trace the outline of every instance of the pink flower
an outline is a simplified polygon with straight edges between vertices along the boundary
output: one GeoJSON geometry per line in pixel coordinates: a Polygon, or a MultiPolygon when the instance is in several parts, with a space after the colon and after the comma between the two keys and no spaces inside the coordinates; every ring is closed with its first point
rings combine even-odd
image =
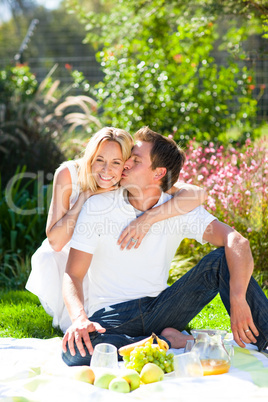
{"type": "Polygon", "coordinates": [[[237,164],[237,157],[234,153],[231,158],[232,164],[235,165],[237,164]]]}

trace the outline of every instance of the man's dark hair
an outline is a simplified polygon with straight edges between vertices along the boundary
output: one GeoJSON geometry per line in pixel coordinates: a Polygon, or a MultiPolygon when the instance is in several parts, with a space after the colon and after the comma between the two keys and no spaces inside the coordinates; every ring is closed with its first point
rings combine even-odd
{"type": "Polygon", "coordinates": [[[166,175],[162,178],[161,187],[164,192],[170,189],[178,179],[180,171],[186,159],[184,151],[180,149],[174,140],[170,138],[165,137],[160,134],[153,131],[148,127],[143,127],[135,133],[134,137],[136,141],[141,141],[151,143],[152,147],[150,157],[152,163],[151,167],[153,171],[154,170],[159,167],[163,167],[167,169],[166,175]]]}

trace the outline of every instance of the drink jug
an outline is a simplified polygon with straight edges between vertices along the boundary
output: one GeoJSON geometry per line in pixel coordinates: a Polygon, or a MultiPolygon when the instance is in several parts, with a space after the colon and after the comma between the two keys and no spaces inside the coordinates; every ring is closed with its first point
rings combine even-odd
{"type": "Polygon", "coordinates": [[[223,340],[227,333],[227,331],[217,330],[201,330],[196,329],[190,331],[194,337],[194,345],[192,351],[198,355],[202,365],[203,369],[203,375],[214,375],[226,373],[228,372],[231,364],[231,359],[224,345],[223,340]]]}

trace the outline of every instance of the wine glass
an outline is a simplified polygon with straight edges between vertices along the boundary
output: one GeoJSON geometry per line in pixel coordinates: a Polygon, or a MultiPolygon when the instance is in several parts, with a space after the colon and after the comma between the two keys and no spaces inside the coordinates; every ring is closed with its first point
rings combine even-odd
{"type": "Polygon", "coordinates": [[[203,369],[200,361],[198,356],[193,352],[188,352],[183,354],[177,355],[174,356],[174,366],[175,376],[178,377],[196,377],[203,376],[203,369]]]}
{"type": "Polygon", "coordinates": [[[101,344],[97,344],[94,348],[93,353],[91,360],[90,366],[96,368],[112,368],[110,369],[118,368],[118,356],[117,349],[114,345],[107,343],[99,343],[101,344]]]}

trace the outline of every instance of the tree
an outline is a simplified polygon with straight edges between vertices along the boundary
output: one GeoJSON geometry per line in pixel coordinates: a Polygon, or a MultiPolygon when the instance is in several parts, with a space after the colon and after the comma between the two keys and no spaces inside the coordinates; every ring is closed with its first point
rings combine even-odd
{"type": "Polygon", "coordinates": [[[13,19],[3,24],[0,28],[0,57],[12,59],[18,50],[22,41],[26,34],[30,24],[33,18],[38,20],[39,22],[31,39],[29,47],[24,51],[26,60],[33,57],[47,57],[74,56],[92,52],[92,46],[83,44],[84,34],[74,15],[68,15],[64,7],[60,7],[54,10],[48,10],[43,7],[38,7],[28,16],[21,15],[17,17],[21,28],[21,35],[17,36],[16,26],[13,19]]]}
{"type": "Polygon", "coordinates": [[[33,12],[37,5],[36,1],[34,0],[0,0],[0,4],[2,4],[9,10],[13,20],[16,30],[17,35],[21,35],[22,33],[21,20],[20,16],[22,15],[26,18],[30,16],[33,12]]]}
{"type": "Polygon", "coordinates": [[[69,1],[71,9],[79,16],[87,31],[86,40],[99,49],[98,58],[106,77],[95,89],[95,94],[104,110],[103,117],[105,124],[110,124],[130,130],[145,124],[165,134],[173,134],[175,139],[182,142],[194,136],[199,140],[215,140],[220,134],[236,126],[243,134],[249,132],[251,124],[256,112],[256,101],[252,99],[252,73],[240,63],[245,53],[242,45],[251,29],[255,32],[260,26],[258,2],[230,1],[191,0],[187,2],[180,0],[143,0],[115,1],[111,13],[86,12],[78,0],[69,1]],[[216,62],[215,55],[219,51],[224,55],[225,63],[220,65],[216,62]],[[241,18],[230,18],[231,11],[235,15],[239,14],[241,18]]]}

